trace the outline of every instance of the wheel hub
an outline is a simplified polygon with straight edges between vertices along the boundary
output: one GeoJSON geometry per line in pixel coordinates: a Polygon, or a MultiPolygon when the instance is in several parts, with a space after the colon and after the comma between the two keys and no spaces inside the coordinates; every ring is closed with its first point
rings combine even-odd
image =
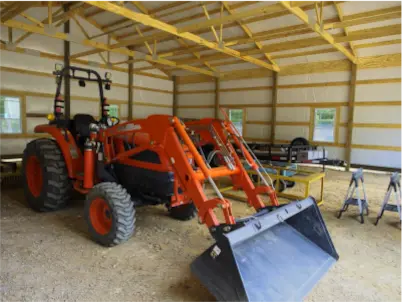
{"type": "Polygon", "coordinates": [[[39,197],[40,193],[41,194],[43,182],[42,170],[39,159],[35,156],[29,156],[29,157],[27,161],[25,174],[29,190],[34,197],[39,197]]]}
{"type": "Polygon", "coordinates": [[[105,235],[109,233],[111,229],[112,225],[112,216],[110,208],[108,204],[105,199],[99,197],[99,198],[94,199],[91,203],[89,211],[91,224],[96,232],[101,235],[105,235]]]}

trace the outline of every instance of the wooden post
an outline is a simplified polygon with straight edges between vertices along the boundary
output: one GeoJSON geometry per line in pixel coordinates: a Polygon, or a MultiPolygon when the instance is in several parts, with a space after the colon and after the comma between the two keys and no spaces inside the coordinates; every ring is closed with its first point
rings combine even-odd
{"type": "Polygon", "coordinates": [[[352,140],[353,130],[354,112],[355,102],[356,86],[357,70],[357,66],[356,64],[352,64],[351,76],[351,80],[349,88],[349,92],[348,113],[347,131],[346,144],[346,152],[345,157],[346,165],[346,171],[350,171],[351,162],[352,140]]]}
{"type": "Polygon", "coordinates": [[[173,113],[172,111],[173,116],[177,116],[178,114],[178,87],[177,78],[176,76],[172,76],[173,86],[173,113]]]}
{"type": "MultiPolygon", "coordinates": [[[[66,119],[70,119],[70,105],[71,99],[70,82],[69,71],[67,71],[67,76],[65,76],[64,81],[64,115],[66,119]]],[[[70,43],[68,40],[64,40],[64,67],[69,67],[70,65],[70,43]]],[[[64,24],[64,33],[69,35],[70,31],[70,21],[66,21],[64,24]]],[[[64,12],[68,12],[69,9],[67,4],[66,4],[62,7],[64,8],[64,12]]]]}
{"type": "MultiPolygon", "coordinates": [[[[128,90],[129,88],[128,95],[128,119],[129,121],[133,119],[133,108],[134,90],[133,92],[134,86],[133,84],[134,80],[134,63],[130,62],[128,65],[128,90]]],[[[133,58],[134,57],[129,57],[129,60],[132,60],[133,58]]]]}
{"type": "Polygon", "coordinates": [[[271,136],[270,140],[272,145],[275,141],[275,137],[276,121],[276,115],[277,97],[278,93],[277,89],[278,85],[278,73],[274,71],[273,75],[272,94],[272,100],[271,119],[271,136]]]}
{"type": "Polygon", "coordinates": [[[219,110],[220,102],[219,98],[220,92],[220,80],[219,78],[215,78],[215,99],[214,114],[216,119],[220,118],[219,117],[219,110]]]}

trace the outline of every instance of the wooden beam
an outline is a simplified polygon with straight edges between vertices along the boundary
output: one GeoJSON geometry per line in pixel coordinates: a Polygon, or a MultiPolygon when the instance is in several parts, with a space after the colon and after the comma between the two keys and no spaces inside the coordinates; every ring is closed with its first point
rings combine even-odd
{"type": "MultiPolygon", "coordinates": [[[[324,29],[331,29],[342,28],[347,29],[347,27],[352,26],[367,24],[378,22],[395,19],[400,19],[401,17],[401,12],[399,8],[399,11],[398,11],[391,13],[378,16],[369,17],[369,18],[354,19],[347,21],[335,22],[331,23],[327,23],[324,25],[324,29]]],[[[343,16],[342,19],[340,16],[340,20],[343,20],[343,16]]]]}
{"type": "Polygon", "coordinates": [[[174,1],[176,2],[172,2],[150,10],[149,11],[150,14],[156,14],[163,11],[176,7],[189,3],[191,2],[189,1],[174,1]]]}
{"type": "Polygon", "coordinates": [[[343,46],[335,42],[334,38],[330,34],[323,30],[321,30],[320,26],[317,24],[311,24],[309,17],[303,10],[297,7],[292,7],[290,3],[290,1],[281,1],[282,6],[292,13],[303,22],[307,25],[309,25],[312,30],[321,36],[321,37],[335,48],[337,49],[347,57],[351,62],[356,63],[357,60],[355,56],[351,53],[343,46]]]}
{"type": "MultiPolygon", "coordinates": [[[[249,56],[241,56],[239,52],[235,50],[231,49],[227,47],[221,47],[217,44],[190,33],[179,33],[177,28],[173,26],[163,22],[155,19],[147,15],[137,13],[109,2],[95,1],[85,1],[90,4],[104,9],[116,14],[123,16],[131,20],[139,22],[143,24],[169,33],[177,36],[181,38],[186,39],[195,43],[206,47],[226,54],[231,56],[236,57],[245,61],[262,67],[268,69],[278,71],[280,70],[277,67],[262,61],[249,56]]],[[[114,44],[113,48],[119,48],[123,46],[130,45],[130,41],[114,44]]]]}
{"type": "Polygon", "coordinates": [[[172,76],[173,86],[173,110],[172,112],[173,116],[178,116],[178,82],[176,76],[172,76]]]}
{"type": "MultiPolygon", "coordinates": [[[[154,59],[152,56],[143,54],[138,52],[122,48],[114,49],[111,48],[106,44],[86,39],[82,39],[81,41],[72,41],[72,42],[86,46],[95,48],[99,49],[103,51],[109,51],[114,52],[128,56],[134,56],[132,57],[140,56],[147,61],[158,63],[169,66],[175,67],[179,66],[175,62],[168,60],[160,58],[154,59]]],[[[6,22],[1,22],[2,25],[9,27],[21,29],[30,33],[34,33],[66,41],[70,40],[70,36],[59,32],[51,33],[39,27],[30,25],[21,22],[10,20],[6,22]]],[[[194,67],[187,65],[180,65],[181,68],[187,70],[211,76],[213,77],[216,76],[213,72],[203,69],[194,67]]]]}
{"type": "Polygon", "coordinates": [[[217,18],[211,19],[203,22],[199,22],[181,27],[178,28],[178,33],[182,33],[196,31],[205,28],[235,21],[252,16],[259,15],[265,15],[283,10],[280,4],[271,4],[268,5],[233,14],[228,16],[217,18]]]}
{"type": "MultiPolygon", "coordinates": [[[[334,1],[335,2],[333,2],[338,15],[340,21],[343,22],[344,20],[343,10],[342,10],[341,6],[334,1]]],[[[351,47],[351,51],[354,56],[356,56],[356,51],[355,51],[353,43],[350,40],[349,45],[350,49],[351,47]]],[[[346,26],[343,30],[345,34],[345,36],[347,36],[349,35],[349,31],[346,26]]],[[[324,24],[324,29],[328,29],[325,26],[324,24]]]]}
{"type": "Polygon", "coordinates": [[[277,125],[276,118],[277,101],[278,97],[278,80],[279,76],[277,72],[274,72],[272,78],[273,82],[272,87],[272,99],[271,118],[271,137],[269,140],[274,143],[276,136],[276,123],[277,125]]]}
{"type": "Polygon", "coordinates": [[[219,119],[220,105],[220,80],[221,79],[217,78],[215,80],[215,94],[214,111],[214,115],[216,119],[219,119]]]}
{"type": "MultiPolygon", "coordinates": [[[[134,68],[133,63],[129,63],[128,66],[128,119],[129,121],[133,119],[133,107],[134,97],[134,93],[133,88],[134,90],[134,68]]],[[[129,57],[130,60],[133,57],[129,57]]]]}
{"type": "Polygon", "coordinates": [[[397,39],[393,40],[385,41],[369,43],[361,44],[354,45],[355,49],[366,48],[377,47],[386,45],[401,44],[401,39],[397,39]]]}
{"type": "Polygon", "coordinates": [[[356,64],[352,64],[351,75],[351,80],[349,88],[349,92],[348,113],[347,136],[346,139],[346,147],[345,151],[346,151],[345,157],[346,165],[346,171],[350,171],[351,161],[352,142],[353,130],[354,116],[355,100],[356,90],[357,70],[357,66],[356,64]]]}
{"type": "Polygon", "coordinates": [[[343,17],[344,21],[354,20],[355,19],[366,18],[374,16],[378,16],[398,11],[402,10],[401,9],[401,3],[399,2],[395,2],[396,6],[389,7],[387,8],[374,10],[368,11],[351,15],[347,15],[343,17]]]}
{"type": "MultiPolygon", "coordinates": [[[[247,25],[244,25],[242,22],[238,20],[237,22],[239,25],[249,38],[253,38],[253,34],[247,25]]],[[[232,10],[229,5],[226,1],[222,1],[223,5],[230,15],[234,15],[235,14],[233,10],[232,10]]],[[[271,55],[267,53],[264,53],[264,55],[269,62],[274,66],[278,66],[274,61],[271,55]]],[[[260,42],[254,41],[255,46],[259,49],[262,49],[263,47],[263,46],[260,42]]]]}
{"type": "Polygon", "coordinates": [[[10,5],[10,6],[7,7],[11,9],[1,14],[1,21],[4,22],[5,22],[12,19],[18,15],[36,4],[36,2],[35,1],[29,2],[24,2],[20,1],[22,2],[16,2],[18,3],[16,7],[10,5]]]}
{"type": "Polygon", "coordinates": [[[339,43],[353,41],[382,37],[394,35],[400,35],[401,33],[401,25],[399,24],[395,24],[397,25],[392,25],[380,27],[366,29],[354,31],[350,31],[348,36],[341,37],[337,37],[334,39],[335,43],[339,43]]]}

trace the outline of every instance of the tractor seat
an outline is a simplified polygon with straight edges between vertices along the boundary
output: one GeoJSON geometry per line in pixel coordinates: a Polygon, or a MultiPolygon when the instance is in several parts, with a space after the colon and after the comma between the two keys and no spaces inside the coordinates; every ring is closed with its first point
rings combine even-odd
{"type": "Polygon", "coordinates": [[[76,114],[73,119],[73,121],[71,127],[72,133],[76,140],[79,145],[83,146],[86,140],[90,135],[89,125],[96,122],[93,116],[86,114],[76,114]]]}

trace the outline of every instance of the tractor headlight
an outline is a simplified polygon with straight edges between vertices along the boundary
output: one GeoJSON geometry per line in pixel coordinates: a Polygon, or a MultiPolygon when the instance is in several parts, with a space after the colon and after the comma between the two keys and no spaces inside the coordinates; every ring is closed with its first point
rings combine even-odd
{"type": "Polygon", "coordinates": [[[109,72],[106,72],[105,75],[105,79],[110,80],[111,80],[112,76],[113,75],[109,72]]]}

